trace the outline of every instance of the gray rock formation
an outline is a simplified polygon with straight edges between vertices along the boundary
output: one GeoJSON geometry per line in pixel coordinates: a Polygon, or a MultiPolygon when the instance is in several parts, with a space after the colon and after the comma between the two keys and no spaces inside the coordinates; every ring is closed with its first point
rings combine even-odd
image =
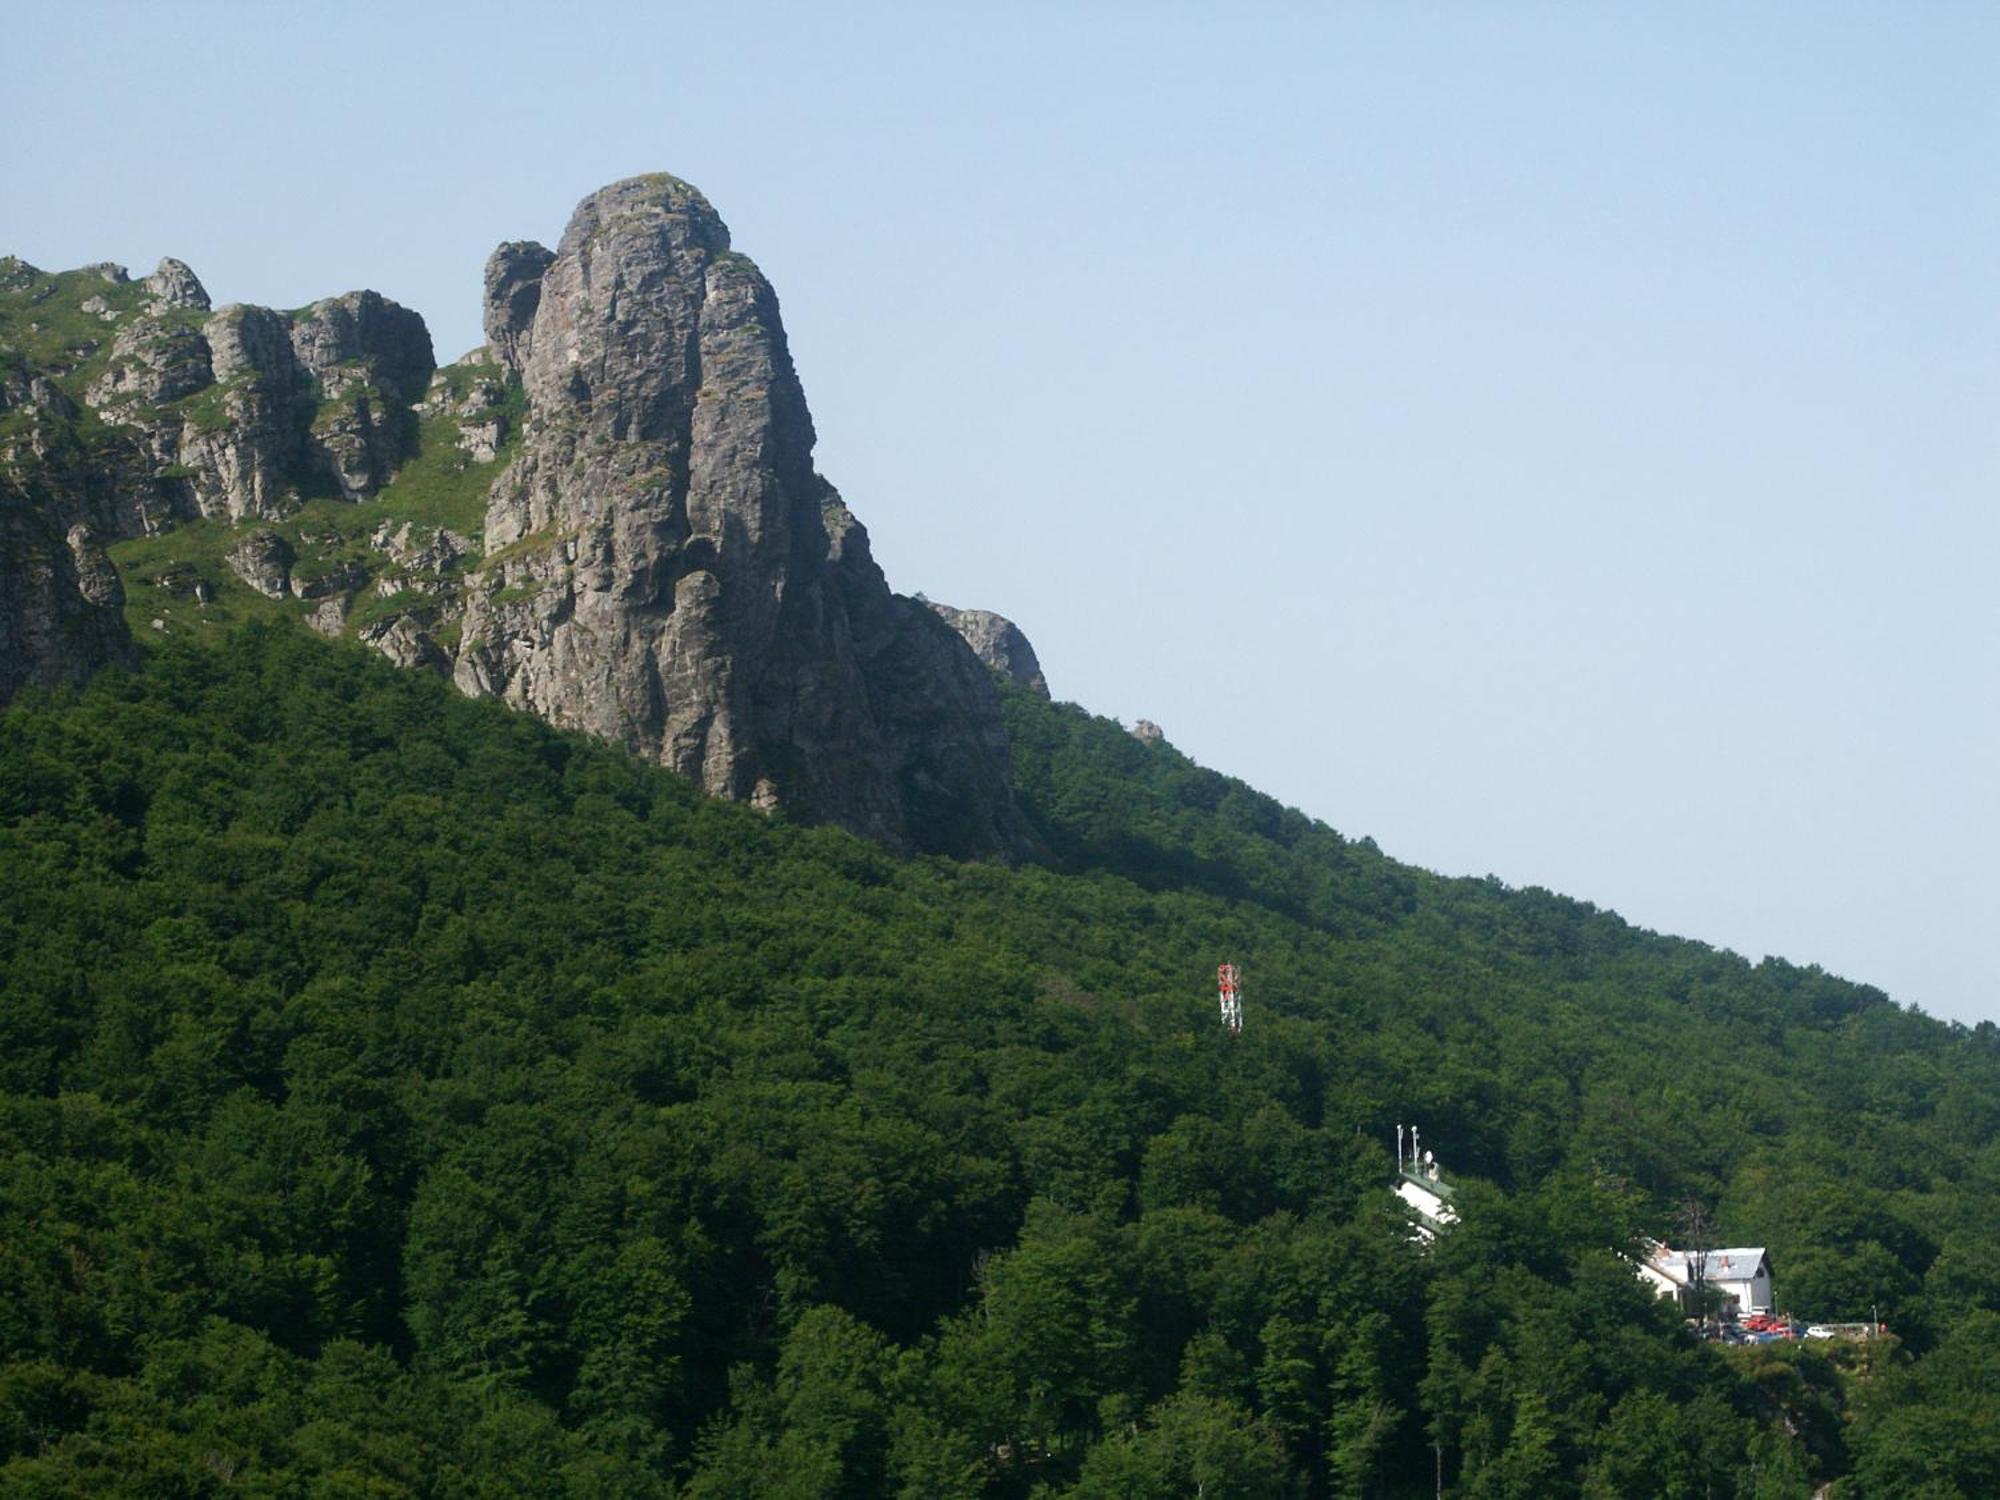
{"type": "Polygon", "coordinates": [[[277,518],[292,509],[305,450],[301,418],[310,421],[286,316],[269,309],[233,304],[214,312],[203,328],[218,391],[208,410],[189,414],[160,452],[190,470],[200,513],[232,520],[277,518]]]}
{"type": "Polygon", "coordinates": [[[292,595],[303,600],[319,600],[337,596],[350,596],[367,584],[370,575],[367,565],[357,559],[341,559],[310,573],[295,571],[290,574],[289,585],[292,595]]]}
{"type": "Polygon", "coordinates": [[[338,639],[344,634],[351,601],[349,594],[339,593],[320,600],[304,616],[306,625],[317,633],[332,639],[338,639]]]}
{"type": "Polygon", "coordinates": [[[467,599],[457,683],[627,746],[724,795],[843,825],[890,845],[970,853],[1013,852],[1024,836],[1006,784],[1007,744],[992,683],[967,645],[925,606],[889,592],[858,523],[811,464],[814,434],[771,289],[697,190],[667,176],[616,183],[582,202],[554,256],[528,245],[506,245],[488,268],[487,333],[496,358],[520,372],[530,407],[520,456],[495,486],[486,521],[487,589],[467,599]]]}
{"type": "Polygon", "coordinates": [[[452,662],[422,623],[414,616],[404,615],[368,626],[360,632],[362,640],[402,667],[449,674],[452,662]]]}
{"type": "Polygon", "coordinates": [[[981,662],[1007,679],[1027,688],[1047,700],[1050,694],[1035,651],[1025,635],[1011,620],[989,611],[959,609],[932,601],[930,607],[964,639],[981,662]]]}
{"type": "Polygon", "coordinates": [[[504,368],[518,377],[528,355],[528,341],[540,300],[542,278],[555,256],[538,242],[503,243],[489,259],[485,270],[483,324],[493,358],[504,368]]]}
{"type": "Polygon", "coordinates": [[[156,313],[176,309],[207,311],[211,304],[207,292],[191,268],[181,261],[171,258],[163,258],[153,274],[144,280],[143,285],[150,296],[149,310],[156,313]]]}
{"type": "Polygon", "coordinates": [[[79,523],[69,528],[65,540],[70,555],[78,592],[88,604],[104,610],[121,610],[125,602],[125,592],[118,574],[95,534],[87,524],[79,523]]]}
{"type": "MultiPolygon", "coordinates": [[[[429,335],[419,316],[367,290],[323,300],[293,317],[261,307],[230,305],[199,321],[209,297],[190,269],[169,259],[143,285],[151,295],[142,312],[120,324],[102,369],[84,390],[84,399],[105,421],[127,429],[144,460],[121,458],[122,472],[104,476],[106,484],[129,493],[150,475],[173,474],[166,508],[231,521],[278,519],[296,508],[301,493],[336,492],[348,500],[367,499],[387,484],[416,441],[410,406],[424,390],[434,366],[429,335]]],[[[123,508],[153,524],[153,506],[134,502],[123,508]]]]}
{"type": "Polygon", "coordinates": [[[1141,718],[1134,723],[1129,732],[1143,744],[1150,746],[1161,744],[1165,742],[1164,732],[1155,722],[1141,718]]]}
{"type": "Polygon", "coordinates": [[[226,566],[246,585],[269,598],[278,599],[286,597],[290,589],[290,568],[294,558],[293,549],[283,537],[269,528],[258,528],[245,533],[225,555],[226,566]]]}
{"type": "Polygon", "coordinates": [[[290,322],[289,337],[301,381],[315,394],[319,403],[307,436],[307,449],[346,500],[365,500],[386,484],[414,440],[407,409],[423,393],[435,367],[431,340],[421,317],[369,290],[316,302],[290,322]]]}
{"type": "Polygon", "coordinates": [[[432,343],[421,316],[365,289],[316,302],[289,322],[289,341],[296,361],[306,378],[326,386],[339,374],[364,376],[367,384],[380,389],[389,402],[406,407],[421,397],[436,367],[432,343]]]}

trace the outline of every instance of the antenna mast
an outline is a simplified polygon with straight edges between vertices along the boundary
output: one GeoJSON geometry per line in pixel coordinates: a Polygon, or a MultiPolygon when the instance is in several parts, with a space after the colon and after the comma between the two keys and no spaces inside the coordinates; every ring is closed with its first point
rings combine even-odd
{"type": "Polygon", "coordinates": [[[1242,1028],[1242,1007],[1240,987],[1241,980],[1239,967],[1232,963],[1222,963],[1218,969],[1219,1000],[1222,1024],[1231,1035],[1240,1035],[1242,1028]]]}

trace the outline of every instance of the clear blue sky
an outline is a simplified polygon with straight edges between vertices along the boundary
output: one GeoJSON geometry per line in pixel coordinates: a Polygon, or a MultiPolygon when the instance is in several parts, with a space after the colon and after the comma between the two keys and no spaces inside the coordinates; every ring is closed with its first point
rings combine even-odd
{"type": "Polygon", "coordinates": [[[2000,1017],[2000,136],[2000,8],[1976,5],[888,6],[545,6],[31,5],[7,5],[0,245],[45,266],[184,257],[220,299],[290,305],[365,284],[421,310],[447,358],[476,343],[480,266],[501,238],[556,239],[575,200],[618,176],[668,169],[701,185],[778,287],[821,437],[820,463],[868,525],[894,586],[1013,615],[1035,639],[1056,692],[1106,714],[1157,719],[1180,747],[1414,863],[1582,895],[1647,926],[1822,966],[1958,1020],[2000,1017]]]}

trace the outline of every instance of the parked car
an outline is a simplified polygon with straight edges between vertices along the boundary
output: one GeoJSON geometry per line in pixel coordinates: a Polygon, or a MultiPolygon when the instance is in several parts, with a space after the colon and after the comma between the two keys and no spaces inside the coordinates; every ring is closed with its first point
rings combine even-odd
{"type": "Polygon", "coordinates": [[[1831,1339],[1837,1336],[1833,1328],[1820,1324],[1814,1324],[1807,1327],[1804,1336],[1809,1339],[1831,1339]]]}

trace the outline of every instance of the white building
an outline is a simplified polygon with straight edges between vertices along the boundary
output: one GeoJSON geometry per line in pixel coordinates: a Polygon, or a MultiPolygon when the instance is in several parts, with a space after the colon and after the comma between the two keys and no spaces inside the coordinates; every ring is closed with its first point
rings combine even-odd
{"type": "MultiPolygon", "coordinates": [[[[1713,1249],[1704,1253],[1704,1277],[1708,1286],[1723,1299],[1734,1300],[1738,1314],[1772,1311],[1771,1275],[1767,1251],[1761,1247],[1713,1249]]],[[[1644,1259],[1635,1263],[1639,1276],[1653,1286],[1660,1297],[1674,1296],[1692,1311],[1693,1253],[1675,1250],[1654,1242],[1646,1243],[1644,1259]]]]}
{"type": "Polygon", "coordinates": [[[1428,1173],[1421,1167],[1399,1171],[1393,1190],[1416,1214],[1415,1232],[1426,1243],[1459,1220],[1451,1202],[1452,1189],[1437,1173],[1433,1164],[1428,1173]]]}

